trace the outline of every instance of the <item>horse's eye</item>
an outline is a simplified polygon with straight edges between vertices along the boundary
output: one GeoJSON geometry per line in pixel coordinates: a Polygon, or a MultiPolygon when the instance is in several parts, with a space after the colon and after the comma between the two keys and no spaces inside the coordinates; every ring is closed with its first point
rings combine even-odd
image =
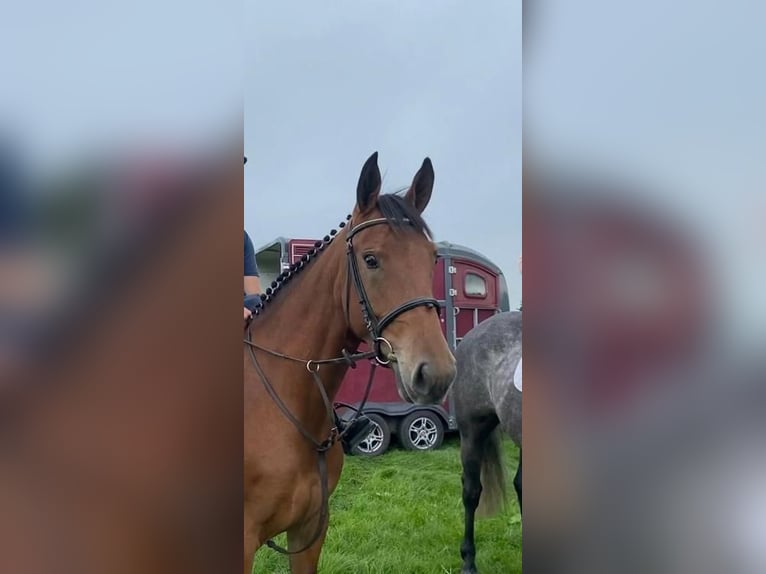
{"type": "Polygon", "coordinates": [[[373,269],[378,268],[379,264],[377,259],[374,255],[370,254],[368,254],[364,256],[365,265],[366,264],[368,268],[373,269]]]}

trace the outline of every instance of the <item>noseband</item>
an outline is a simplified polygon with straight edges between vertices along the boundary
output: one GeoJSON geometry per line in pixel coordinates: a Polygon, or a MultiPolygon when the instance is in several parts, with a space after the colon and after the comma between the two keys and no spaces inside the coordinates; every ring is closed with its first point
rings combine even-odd
{"type": "MultiPolygon", "coordinates": [[[[348,268],[345,311],[348,324],[350,325],[349,315],[350,283],[353,282],[362,311],[363,321],[369,333],[375,352],[375,360],[384,367],[390,363],[394,354],[393,347],[389,341],[383,337],[384,330],[395,320],[404,313],[421,306],[438,311],[439,303],[435,298],[421,297],[410,300],[400,305],[379,319],[375,312],[364,285],[359,268],[353,243],[354,237],[362,231],[377,225],[390,224],[384,217],[366,221],[354,226],[352,221],[346,237],[348,268]],[[382,345],[388,346],[387,354],[383,354],[382,345]]],[[[413,225],[410,220],[404,218],[403,223],[413,225]]]]}

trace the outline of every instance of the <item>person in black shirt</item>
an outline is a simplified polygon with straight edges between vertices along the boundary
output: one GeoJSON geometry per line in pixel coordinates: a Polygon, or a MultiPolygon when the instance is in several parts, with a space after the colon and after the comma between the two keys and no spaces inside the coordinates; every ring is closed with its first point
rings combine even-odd
{"type": "MultiPolygon", "coordinates": [[[[260,304],[261,284],[253,244],[246,230],[244,233],[244,319],[246,320],[252,315],[252,311],[260,304]]],[[[244,156],[243,166],[247,163],[247,158],[244,156]]]]}
{"type": "Polygon", "coordinates": [[[259,304],[261,289],[259,273],[257,266],[253,244],[246,230],[244,233],[244,294],[245,298],[244,317],[246,320],[252,314],[252,310],[259,304]]]}

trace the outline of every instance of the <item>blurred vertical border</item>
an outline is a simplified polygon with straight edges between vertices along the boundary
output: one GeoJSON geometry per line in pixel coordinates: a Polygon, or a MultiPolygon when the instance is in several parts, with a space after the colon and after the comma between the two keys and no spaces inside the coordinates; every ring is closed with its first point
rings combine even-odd
{"type": "Polygon", "coordinates": [[[524,568],[530,572],[713,573],[766,571],[764,515],[766,511],[766,387],[763,372],[766,329],[763,186],[766,82],[760,72],[765,45],[760,29],[766,10],[756,3],[660,2],[625,3],[539,0],[524,3],[524,365],[525,369],[524,428],[525,469],[524,568]]]}
{"type": "Polygon", "coordinates": [[[84,2],[7,5],[0,27],[0,73],[0,336],[0,572],[152,573],[241,572],[242,444],[242,373],[239,359],[243,184],[242,159],[242,5],[230,2],[84,2]]]}

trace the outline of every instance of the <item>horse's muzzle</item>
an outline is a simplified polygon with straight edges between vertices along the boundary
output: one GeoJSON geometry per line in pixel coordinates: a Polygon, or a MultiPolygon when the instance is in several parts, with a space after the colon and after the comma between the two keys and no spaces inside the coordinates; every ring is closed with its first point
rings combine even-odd
{"type": "Polygon", "coordinates": [[[419,363],[412,371],[408,380],[405,384],[407,388],[407,393],[415,404],[435,404],[443,401],[456,375],[456,370],[454,360],[444,365],[438,365],[425,361],[419,363]]]}

